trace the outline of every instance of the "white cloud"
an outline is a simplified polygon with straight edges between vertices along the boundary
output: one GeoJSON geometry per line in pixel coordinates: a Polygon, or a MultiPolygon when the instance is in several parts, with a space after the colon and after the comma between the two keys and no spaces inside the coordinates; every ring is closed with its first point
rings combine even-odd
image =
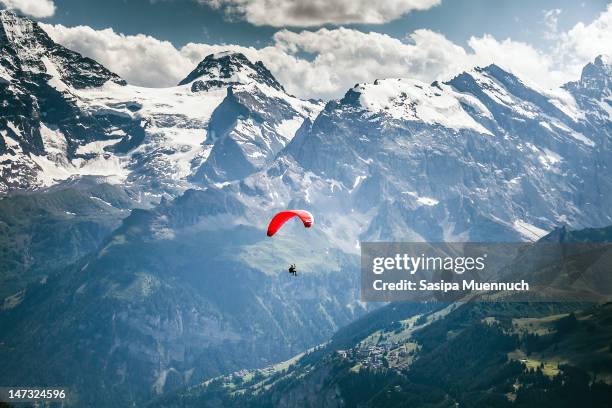
{"type": "Polygon", "coordinates": [[[161,87],[176,85],[179,79],[185,76],[198,63],[197,56],[184,55],[168,41],[162,41],[147,35],[125,35],[114,32],[111,28],[96,30],[87,26],[78,26],[69,28],[61,25],[40,24],[55,41],[69,48],[94,59],[118,74],[134,85],[161,87]]]}
{"type": "MultiPolygon", "coordinates": [[[[314,32],[307,31],[298,33],[285,30],[277,32],[274,37],[276,49],[294,58],[293,69],[297,75],[280,66],[270,66],[273,72],[278,71],[289,89],[309,91],[318,96],[326,98],[337,97],[356,83],[370,81],[379,78],[407,76],[427,81],[442,77],[446,77],[465,68],[466,51],[448,40],[443,35],[427,30],[418,30],[411,34],[407,43],[387,35],[373,32],[367,33],[344,28],[330,30],[324,28],[314,32]],[[296,58],[300,51],[315,55],[312,61],[296,58]]],[[[291,63],[282,58],[281,63],[291,63]]]]}
{"type": "Polygon", "coordinates": [[[558,34],[550,50],[539,50],[528,44],[507,39],[500,41],[489,35],[470,38],[467,48],[457,45],[441,34],[426,29],[416,30],[403,41],[385,34],[342,28],[297,32],[282,29],[273,36],[272,45],[262,48],[244,47],[236,45],[215,45],[190,43],[179,49],[167,42],[143,35],[127,36],[116,33],[111,29],[97,31],[87,27],[43,26],[56,41],[97,60],[133,84],[158,87],[174,85],[191,71],[207,54],[227,49],[242,52],[253,61],[261,59],[288,91],[301,97],[338,98],[357,82],[370,82],[377,78],[398,77],[416,78],[424,81],[445,80],[471,67],[495,63],[519,76],[523,80],[545,87],[555,87],[579,77],[581,68],[601,53],[612,55],[612,5],[591,24],[579,23],[570,30],[558,34]]]}
{"type": "Polygon", "coordinates": [[[52,16],[55,11],[55,6],[53,0],[0,0],[0,4],[6,8],[11,10],[15,10],[27,15],[37,18],[43,18],[52,16]]]}
{"type": "Polygon", "coordinates": [[[240,18],[256,25],[268,25],[278,27],[285,27],[289,26],[302,27],[320,26],[326,24],[344,24],[357,23],[380,24],[394,20],[414,10],[425,10],[440,4],[441,0],[388,0],[382,1],[370,0],[233,0],[196,0],[200,3],[207,4],[215,8],[221,8],[230,16],[240,18]]]}
{"type": "Polygon", "coordinates": [[[522,79],[548,88],[556,87],[566,82],[577,78],[577,76],[564,70],[558,69],[554,56],[536,49],[531,45],[521,42],[513,41],[509,39],[499,41],[489,35],[478,38],[474,37],[469,39],[468,44],[473,51],[472,60],[472,65],[482,66],[493,63],[508,70],[522,79]]]}
{"type": "Polygon", "coordinates": [[[322,29],[297,33],[286,30],[278,31],[273,38],[273,45],[258,49],[233,45],[214,45],[190,43],[179,49],[175,48],[171,43],[143,35],[128,36],[116,33],[111,29],[97,30],[84,26],[71,27],[43,24],[44,28],[55,41],[96,60],[135,85],[161,87],[174,85],[183,78],[208,54],[228,49],[242,52],[253,61],[261,60],[290,92],[303,97],[333,98],[341,95],[356,82],[364,82],[379,78],[398,76],[410,76],[425,80],[448,76],[467,67],[465,50],[446,39],[443,35],[427,30],[417,30],[409,38],[410,44],[381,33],[365,33],[347,28],[322,29]],[[314,58],[310,60],[297,56],[300,51],[313,54],[314,58]]]}
{"type": "Polygon", "coordinates": [[[559,65],[567,67],[567,71],[574,75],[578,74],[585,63],[591,60],[596,56],[601,54],[612,56],[612,12],[612,4],[609,4],[606,11],[601,14],[598,18],[589,24],[585,24],[581,22],[577,24],[567,32],[559,34],[554,52],[555,57],[559,65]]]}
{"type": "Polygon", "coordinates": [[[545,29],[543,33],[546,39],[555,39],[558,34],[558,24],[559,16],[562,12],[562,10],[558,8],[547,10],[543,10],[544,18],[543,22],[545,29]]]}

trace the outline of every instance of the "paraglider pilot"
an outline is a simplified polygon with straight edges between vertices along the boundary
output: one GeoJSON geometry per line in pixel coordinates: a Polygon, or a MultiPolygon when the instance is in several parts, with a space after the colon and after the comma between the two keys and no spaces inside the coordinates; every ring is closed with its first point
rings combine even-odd
{"type": "MultiPolygon", "coordinates": [[[[294,217],[298,217],[302,221],[305,228],[310,228],[314,222],[314,218],[311,213],[305,210],[288,210],[279,212],[273,217],[268,226],[267,232],[267,236],[271,237],[282,227],[285,222],[294,217]]],[[[297,276],[297,270],[295,264],[291,264],[288,269],[289,273],[294,276],[297,276]]]]}

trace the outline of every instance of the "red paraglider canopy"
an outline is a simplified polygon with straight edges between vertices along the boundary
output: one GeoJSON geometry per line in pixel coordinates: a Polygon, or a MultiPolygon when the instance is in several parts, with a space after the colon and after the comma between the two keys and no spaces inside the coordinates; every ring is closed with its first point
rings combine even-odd
{"type": "Polygon", "coordinates": [[[267,236],[271,237],[280,229],[285,222],[294,217],[299,217],[303,223],[306,228],[310,228],[314,222],[314,219],[311,213],[305,210],[288,210],[286,211],[282,211],[278,213],[273,217],[268,226],[267,232],[267,236]]]}

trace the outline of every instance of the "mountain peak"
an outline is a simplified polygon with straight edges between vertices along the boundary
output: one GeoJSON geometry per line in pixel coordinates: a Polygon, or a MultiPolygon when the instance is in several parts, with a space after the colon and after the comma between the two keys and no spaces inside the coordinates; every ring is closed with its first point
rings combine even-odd
{"type": "Polygon", "coordinates": [[[15,12],[11,10],[0,10],[0,19],[5,20],[13,19],[17,19],[19,18],[15,12]]]}
{"type": "Polygon", "coordinates": [[[243,54],[239,52],[226,51],[206,56],[189,75],[179,82],[179,86],[192,83],[192,90],[197,91],[228,85],[241,84],[256,82],[265,84],[273,88],[284,91],[283,87],[274,77],[261,61],[253,63],[243,54]]]}
{"type": "Polygon", "coordinates": [[[593,64],[597,65],[601,67],[605,67],[609,70],[612,66],[612,61],[609,55],[603,54],[599,54],[595,59],[593,64]]]}
{"type": "MultiPolygon", "coordinates": [[[[489,82],[493,80],[504,84],[504,86],[517,85],[522,86],[521,80],[513,74],[498,65],[493,63],[485,66],[476,66],[466,71],[461,72],[445,83],[447,85],[457,88],[457,87],[462,88],[461,83],[468,82],[482,83],[483,82],[489,82]]],[[[495,85],[491,82],[488,87],[495,85]]]]}
{"type": "Polygon", "coordinates": [[[32,36],[33,28],[35,24],[32,20],[18,16],[16,13],[8,10],[0,10],[0,44],[15,41],[21,38],[32,36]]]}
{"type": "Polygon", "coordinates": [[[496,64],[492,63],[484,67],[478,67],[474,68],[474,71],[480,73],[487,75],[497,80],[501,81],[505,83],[516,84],[522,83],[521,79],[520,79],[514,74],[510,71],[496,64]]]}
{"type": "Polygon", "coordinates": [[[608,56],[604,55],[598,55],[593,62],[590,62],[583,68],[581,76],[581,81],[585,82],[586,81],[594,80],[596,81],[604,79],[609,79],[612,75],[612,65],[608,56]]]}
{"type": "Polygon", "coordinates": [[[17,18],[17,16],[14,11],[8,10],[0,10],[0,18],[4,19],[17,18]]]}
{"type": "Polygon", "coordinates": [[[585,96],[600,99],[610,95],[612,86],[612,66],[609,55],[600,55],[595,58],[593,62],[590,62],[583,67],[580,79],[578,81],[570,82],[564,85],[564,88],[569,90],[575,94],[581,94],[585,96]]]}
{"type": "Polygon", "coordinates": [[[12,11],[2,10],[0,14],[0,65],[11,74],[27,72],[34,75],[42,74],[57,76],[64,82],[76,88],[98,87],[109,81],[124,85],[125,81],[92,59],[85,57],[54,42],[44,30],[33,20],[19,16],[12,11]]]}

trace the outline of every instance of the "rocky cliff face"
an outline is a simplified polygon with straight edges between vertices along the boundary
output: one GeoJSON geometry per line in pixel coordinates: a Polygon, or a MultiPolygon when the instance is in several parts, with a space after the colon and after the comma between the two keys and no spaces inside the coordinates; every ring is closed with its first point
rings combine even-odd
{"type": "Polygon", "coordinates": [[[0,120],[0,153],[2,158],[0,170],[0,192],[52,184],[54,180],[63,176],[54,171],[57,167],[64,167],[70,159],[83,159],[78,147],[104,140],[107,129],[112,126],[130,126],[124,120],[103,114],[99,116],[82,115],[68,89],[86,89],[100,86],[108,81],[122,87],[125,83],[119,77],[93,61],[54,43],[37,24],[27,19],[20,18],[8,11],[0,11],[0,97],[3,101],[3,108],[0,120]]]}

